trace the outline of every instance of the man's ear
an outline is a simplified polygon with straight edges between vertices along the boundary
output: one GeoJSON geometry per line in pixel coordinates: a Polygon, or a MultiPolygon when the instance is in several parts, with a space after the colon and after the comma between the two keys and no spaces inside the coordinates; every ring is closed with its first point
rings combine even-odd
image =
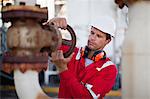
{"type": "Polygon", "coordinates": [[[112,39],[107,39],[106,42],[107,45],[111,40],[112,39]]]}

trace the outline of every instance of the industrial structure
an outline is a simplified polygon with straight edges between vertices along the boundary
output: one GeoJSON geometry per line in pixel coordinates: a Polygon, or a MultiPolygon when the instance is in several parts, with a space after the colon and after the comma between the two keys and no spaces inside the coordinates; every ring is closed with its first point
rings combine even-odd
{"type": "MultiPolygon", "coordinates": [[[[150,29],[149,30],[150,22],[150,0],[117,0],[124,3],[128,9],[119,9],[117,4],[115,4],[114,0],[57,0],[27,0],[26,4],[31,6],[35,6],[35,4],[39,4],[43,7],[47,7],[48,11],[49,11],[48,15],[45,19],[49,19],[53,17],[66,17],[69,23],[75,31],[77,36],[77,46],[84,46],[87,40],[88,32],[88,24],[93,20],[98,19],[99,16],[104,15],[109,15],[115,19],[118,26],[116,37],[105,49],[109,56],[118,67],[121,81],[121,95],[122,99],[150,99],[150,77],[148,76],[150,73],[150,66],[149,68],[150,62],[149,63],[150,55],[150,50],[149,52],[150,46],[149,42],[150,33],[149,35],[150,29]]],[[[0,33],[1,34],[0,39],[0,56],[1,54],[0,61],[0,67],[2,70],[2,62],[5,51],[6,53],[9,49],[6,42],[8,38],[6,34],[7,30],[11,23],[1,23],[4,21],[9,21],[4,19],[0,21],[1,28],[0,33]]],[[[51,68],[49,66],[49,70],[44,73],[48,76],[45,76],[46,81],[44,82],[47,84],[49,83],[49,75],[57,75],[57,71],[51,72],[51,68]]],[[[1,0],[6,2],[3,4],[5,5],[7,1],[13,5],[19,5],[20,3],[26,0],[8,0],[9,1],[1,0]]],[[[23,95],[20,90],[28,91],[18,87],[17,95],[23,99],[24,98],[28,99],[28,95],[23,95]]],[[[25,79],[29,76],[24,73],[17,71],[15,74],[14,76],[17,80],[22,78],[16,78],[16,74],[25,75],[25,79]]],[[[47,97],[38,84],[38,83],[33,82],[34,85],[38,85],[38,89],[40,89],[42,94],[47,97]]],[[[38,73],[35,73],[35,77],[36,81],[38,80],[38,73]]],[[[33,93],[32,97],[35,97],[37,94],[33,93]]],[[[30,76],[34,74],[28,71],[30,76]]],[[[62,36],[69,37],[65,34],[62,34],[62,36]]],[[[27,71],[24,68],[20,71],[27,71]]],[[[16,46],[17,42],[12,46],[16,46]]],[[[12,36],[8,36],[11,38],[12,40],[12,36]]],[[[10,40],[10,46],[12,43],[10,40]]],[[[118,90],[118,86],[116,84],[117,88],[118,90]]],[[[8,70],[8,72],[10,71],[12,70],[8,70]]],[[[17,83],[19,82],[14,81],[17,83]]],[[[7,19],[11,18],[6,18],[7,19]]],[[[39,18],[42,19],[44,18],[39,18]]]]}

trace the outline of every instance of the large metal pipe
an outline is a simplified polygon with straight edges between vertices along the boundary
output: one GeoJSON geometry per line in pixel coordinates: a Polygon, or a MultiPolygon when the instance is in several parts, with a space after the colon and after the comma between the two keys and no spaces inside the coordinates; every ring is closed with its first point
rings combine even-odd
{"type": "Polygon", "coordinates": [[[150,39],[150,1],[146,0],[136,0],[136,2],[132,2],[131,6],[130,4],[129,7],[129,24],[127,32],[125,36],[125,39],[123,48],[123,52],[122,71],[122,95],[123,99],[150,99],[150,76],[149,78],[150,72],[150,48],[150,43],[149,45],[150,39]]]}
{"type": "MultiPolygon", "coordinates": [[[[71,40],[62,39],[61,33],[60,32],[58,28],[53,25],[42,25],[42,23],[46,21],[48,18],[48,12],[47,8],[40,8],[40,6],[39,5],[33,6],[25,5],[31,2],[19,2],[23,0],[18,0],[18,5],[9,5],[7,4],[6,6],[2,7],[2,18],[4,22],[11,22],[11,26],[8,28],[7,33],[7,46],[10,50],[4,54],[3,61],[3,65],[2,67],[5,72],[9,73],[13,71],[14,71],[14,76],[16,91],[19,98],[20,99],[49,99],[50,97],[45,94],[39,85],[38,74],[41,70],[46,70],[48,63],[48,54],[58,49],[62,44],[70,46],[68,50],[64,53],[64,57],[68,57],[73,51],[76,45],[76,38],[74,30],[73,30],[68,24],[66,29],[67,29],[71,36],[71,40]]],[[[32,0],[32,1],[34,5],[35,0],[32,0]]]]}
{"type": "Polygon", "coordinates": [[[15,6],[7,5],[2,8],[2,18],[4,22],[11,22],[11,26],[8,28],[7,33],[7,47],[11,50],[4,54],[3,63],[3,67],[2,67],[4,71],[10,73],[8,72],[14,71],[14,78],[17,95],[18,95],[19,99],[49,99],[50,97],[45,94],[41,88],[39,84],[38,74],[40,70],[45,70],[47,66],[48,57],[48,53],[40,53],[41,48],[48,48],[50,52],[56,50],[61,43],[62,40],[61,35],[58,29],[56,29],[53,25],[52,27],[48,26],[43,26],[41,25],[42,21],[47,20],[47,8],[41,8],[38,6],[31,6],[19,5],[15,6]]]}

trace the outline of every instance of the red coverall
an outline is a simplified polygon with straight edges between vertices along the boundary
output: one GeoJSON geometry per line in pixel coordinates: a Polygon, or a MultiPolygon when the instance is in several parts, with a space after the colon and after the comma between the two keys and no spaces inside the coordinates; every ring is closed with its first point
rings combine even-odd
{"type": "MultiPolygon", "coordinates": [[[[99,70],[102,65],[108,61],[110,61],[110,59],[108,58],[94,62],[88,66],[85,67],[85,59],[82,57],[80,57],[77,61],[76,56],[79,51],[78,49],[75,49],[75,53],[72,59],[68,64],[68,70],[64,71],[59,74],[60,78],[60,82],[59,93],[58,97],[61,98],[76,98],[93,99],[91,98],[97,99],[95,98],[102,99],[105,95],[105,94],[109,92],[112,88],[115,82],[116,77],[117,73],[117,70],[115,65],[114,64],[110,64],[110,66],[108,66],[100,70],[99,70]],[[91,86],[90,89],[88,89],[86,85],[90,85],[91,86]],[[91,94],[95,93],[94,94],[94,95],[91,94]],[[96,97],[93,96],[95,95],[96,97]]],[[[62,49],[66,49],[65,47],[62,49]]]]}

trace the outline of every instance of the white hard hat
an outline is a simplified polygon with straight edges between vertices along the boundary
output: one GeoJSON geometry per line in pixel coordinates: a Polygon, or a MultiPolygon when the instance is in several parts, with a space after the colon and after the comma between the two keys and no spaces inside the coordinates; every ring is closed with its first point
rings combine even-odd
{"type": "Polygon", "coordinates": [[[100,31],[110,34],[113,38],[115,36],[116,28],[116,23],[112,17],[106,16],[102,16],[96,19],[93,19],[91,22],[90,26],[92,26],[100,30],[100,31]]]}

